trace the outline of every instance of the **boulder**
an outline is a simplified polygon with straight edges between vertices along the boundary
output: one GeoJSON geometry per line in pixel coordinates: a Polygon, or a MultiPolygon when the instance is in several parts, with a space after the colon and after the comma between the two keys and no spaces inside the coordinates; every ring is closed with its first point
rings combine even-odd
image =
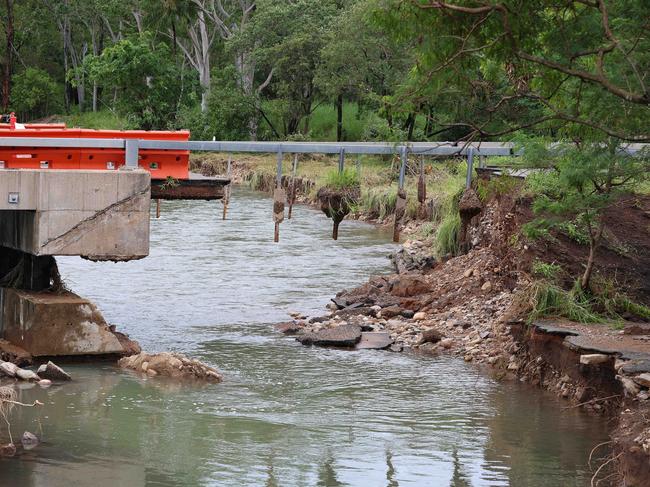
{"type": "Polygon", "coordinates": [[[32,358],[31,354],[22,348],[13,344],[5,339],[0,339],[0,360],[11,362],[19,366],[24,366],[32,364],[32,358]]]}
{"type": "Polygon", "coordinates": [[[18,367],[14,364],[10,362],[0,362],[0,375],[3,375],[9,377],[15,377],[18,369],[18,367]]]}
{"type": "Polygon", "coordinates": [[[413,320],[417,321],[421,321],[426,319],[427,316],[426,313],[422,312],[418,312],[413,315],[413,320]]]}
{"type": "Polygon", "coordinates": [[[490,281],[486,281],[481,287],[481,290],[488,292],[492,290],[493,286],[491,282],[490,281]]]}
{"type": "Polygon", "coordinates": [[[387,319],[393,318],[397,316],[401,316],[403,311],[400,307],[396,305],[392,305],[384,308],[383,307],[380,313],[381,317],[387,319]]]}
{"type": "Polygon", "coordinates": [[[393,340],[391,338],[389,333],[385,332],[362,332],[361,339],[356,346],[357,349],[383,349],[387,348],[393,344],[393,340]]]}
{"type": "Polygon", "coordinates": [[[182,354],[165,352],[156,354],[149,354],[144,351],[139,354],[123,358],[118,361],[118,366],[146,374],[150,377],[154,377],[159,376],[182,380],[197,380],[217,383],[223,381],[223,376],[215,369],[195,359],[190,359],[182,354]]]}
{"type": "Polygon", "coordinates": [[[31,432],[25,431],[22,436],[21,438],[21,442],[24,448],[27,450],[31,449],[38,445],[39,441],[38,437],[32,433],[31,432]]]}
{"type": "Polygon", "coordinates": [[[67,373],[61,368],[49,360],[47,363],[40,366],[37,371],[38,376],[42,379],[48,379],[52,381],[67,381],[71,380],[71,376],[67,373]]]}
{"type": "Polygon", "coordinates": [[[274,325],[274,329],[279,332],[285,334],[289,335],[293,335],[298,333],[304,328],[304,324],[295,321],[291,322],[282,323],[274,325]]]}
{"type": "Polygon", "coordinates": [[[643,387],[650,388],[650,373],[644,373],[633,377],[633,381],[637,384],[643,387]]]}
{"type": "Polygon", "coordinates": [[[0,457],[13,457],[16,453],[16,447],[13,443],[9,443],[7,444],[0,444],[0,457]]]}
{"type": "Polygon", "coordinates": [[[410,297],[426,293],[430,290],[430,286],[427,281],[419,277],[407,274],[398,276],[392,283],[391,292],[394,296],[405,297],[410,297]]]}
{"type": "Polygon", "coordinates": [[[359,315],[370,316],[374,317],[377,314],[373,307],[354,305],[352,305],[342,309],[334,312],[332,315],[341,318],[347,318],[351,316],[355,316],[359,315]]]}
{"type": "Polygon", "coordinates": [[[580,364],[585,365],[596,365],[604,363],[610,360],[611,356],[604,354],[584,354],[580,356],[580,364]]]}
{"type": "Polygon", "coordinates": [[[423,330],[419,343],[420,345],[426,343],[436,343],[440,341],[443,337],[437,330],[433,329],[423,330]]]}
{"type": "Polygon", "coordinates": [[[34,372],[30,370],[26,369],[22,369],[18,368],[16,371],[16,377],[22,380],[27,381],[39,381],[40,377],[34,372]]]}
{"type": "Polygon", "coordinates": [[[361,339],[362,330],[360,326],[347,324],[332,328],[324,329],[317,332],[306,333],[297,337],[297,340],[304,345],[332,346],[345,347],[354,347],[361,339]]]}

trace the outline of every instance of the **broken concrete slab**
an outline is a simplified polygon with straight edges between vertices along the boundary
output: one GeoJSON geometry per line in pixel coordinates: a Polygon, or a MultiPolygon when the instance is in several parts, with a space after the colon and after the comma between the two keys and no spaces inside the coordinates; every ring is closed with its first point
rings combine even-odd
{"type": "Polygon", "coordinates": [[[305,345],[331,346],[340,347],[354,347],[361,339],[362,330],[360,326],[347,324],[349,325],[342,325],[332,328],[324,329],[317,332],[306,333],[297,337],[296,340],[305,345]]]}
{"type": "Polygon", "coordinates": [[[2,306],[0,310],[0,321],[3,338],[26,350],[34,356],[56,356],[124,354],[124,349],[117,337],[111,332],[108,325],[96,307],[88,300],[69,292],[58,294],[1,288],[0,295],[2,306]]]}
{"type": "Polygon", "coordinates": [[[37,370],[38,376],[43,379],[48,379],[54,381],[67,381],[71,380],[71,376],[61,368],[49,360],[46,364],[42,364],[37,370]]]}
{"type": "Polygon", "coordinates": [[[385,349],[389,347],[393,344],[393,340],[388,332],[362,332],[361,336],[361,340],[357,343],[356,348],[359,349],[379,349],[377,350],[385,349]]]}
{"type": "Polygon", "coordinates": [[[605,363],[613,359],[612,355],[602,354],[582,354],[579,359],[580,364],[585,365],[596,365],[605,363]]]}

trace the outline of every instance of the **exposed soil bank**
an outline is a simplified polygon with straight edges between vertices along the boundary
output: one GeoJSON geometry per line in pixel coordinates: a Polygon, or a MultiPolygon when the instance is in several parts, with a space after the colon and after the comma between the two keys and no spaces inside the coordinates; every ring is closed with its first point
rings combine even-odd
{"type": "MultiPolygon", "coordinates": [[[[611,441],[607,446],[613,453],[606,465],[593,465],[594,481],[603,480],[601,485],[647,485],[650,477],[650,391],[650,334],[650,325],[638,322],[638,317],[628,316],[636,321],[623,331],[615,330],[609,325],[582,325],[561,319],[525,324],[530,311],[530,267],[535,259],[564,263],[568,269],[579,269],[585,254],[585,248],[561,235],[553,244],[541,242],[525,243],[517,237],[521,223],[530,220],[530,201],[503,197],[494,199],[473,215],[467,215],[464,244],[468,250],[466,254],[439,262],[424,258],[424,268],[372,279],[356,289],[342,291],[332,300],[331,311],[327,316],[308,319],[297,316],[292,322],[278,326],[279,331],[297,335],[302,343],[360,347],[363,332],[388,335],[376,348],[423,353],[450,353],[463,357],[465,361],[487,366],[496,376],[526,381],[553,391],[567,400],[567,407],[578,407],[595,414],[604,414],[613,419],[611,441]]],[[[597,261],[600,277],[616,275],[619,288],[643,303],[650,302],[647,273],[650,268],[650,240],[646,226],[639,225],[650,213],[650,197],[630,197],[623,200],[609,212],[607,241],[597,261]]],[[[426,245],[408,244],[406,251],[412,262],[426,245]]]]}

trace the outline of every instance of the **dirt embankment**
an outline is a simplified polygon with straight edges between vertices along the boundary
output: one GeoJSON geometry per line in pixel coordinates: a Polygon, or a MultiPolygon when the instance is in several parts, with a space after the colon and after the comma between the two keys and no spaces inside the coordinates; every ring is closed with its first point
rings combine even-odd
{"type": "MultiPolygon", "coordinates": [[[[525,242],[520,233],[521,224],[531,219],[530,201],[506,195],[492,200],[468,220],[465,236],[466,254],[440,262],[426,260],[429,269],[373,278],[356,289],[342,291],[334,298],[329,315],[308,319],[299,317],[279,327],[282,332],[296,334],[304,344],[336,344],[332,337],[342,339],[341,345],[423,353],[452,353],[469,362],[485,365],[498,377],[508,377],[532,383],[548,389],[567,399],[567,407],[579,407],[596,414],[608,414],[615,420],[611,443],[604,446],[612,451],[608,464],[594,473],[596,481],[609,476],[605,482],[614,485],[646,485],[650,475],[650,326],[634,315],[626,317],[635,320],[623,332],[607,324],[582,325],[558,319],[527,324],[526,319],[530,310],[531,264],[537,260],[560,263],[574,275],[578,274],[586,257],[586,248],[570,238],[558,234],[555,241],[525,242]],[[369,341],[380,345],[365,346],[369,341]]],[[[605,242],[597,260],[598,277],[615,280],[617,288],[645,304],[650,303],[650,230],[650,198],[633,196],[623,199],[608,212],[605,242]]],[[[425,246],[407,245],[415,253],[425,246]]]]}

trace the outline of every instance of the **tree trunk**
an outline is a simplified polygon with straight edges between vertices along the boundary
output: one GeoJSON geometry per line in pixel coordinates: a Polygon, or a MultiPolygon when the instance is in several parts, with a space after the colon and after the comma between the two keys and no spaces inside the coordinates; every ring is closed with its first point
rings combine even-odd
{"type": "Polygon", "coordinates": [[[14,32],[14,21],[13,10],[14,4],[13,0],[6,0],[7,15],[5,21],[6,48],[5,61],[3,68],[2,99],[2,108],[3,112],[6,112],[9,106],[10,102],[12,70],[13,66],[14,32]]]}
{"type": "Polygon", "coordinates": [[[343,95],[339,94],[337,98],[336,104],[337,112],[337,141],[340,142],[343,140],[343,95]]]}
{"type": "Polygon", "coordinates": [[[599,246],[604,228],[604,222],[600,221],[598,225],[595,235],[590,235],[590,245],[589,254],[586,267],[580,282],[582,289],[586,290],[589,289],[591,277],[593,272],[594,265],[596,253],[599,246]]]}
{"type": "Polygon", "coordinates": [[[200,44],[201,54],[201,58],[199,63],[200,67],[200,84],[202,89],[201,104],[201,110],[203,113],[207,112],[211,80],[210,77],[210,49],[211,43],[210,41],[203,10],[199,10],[198,15],[199,30],[201,42],[200,44]]]}

